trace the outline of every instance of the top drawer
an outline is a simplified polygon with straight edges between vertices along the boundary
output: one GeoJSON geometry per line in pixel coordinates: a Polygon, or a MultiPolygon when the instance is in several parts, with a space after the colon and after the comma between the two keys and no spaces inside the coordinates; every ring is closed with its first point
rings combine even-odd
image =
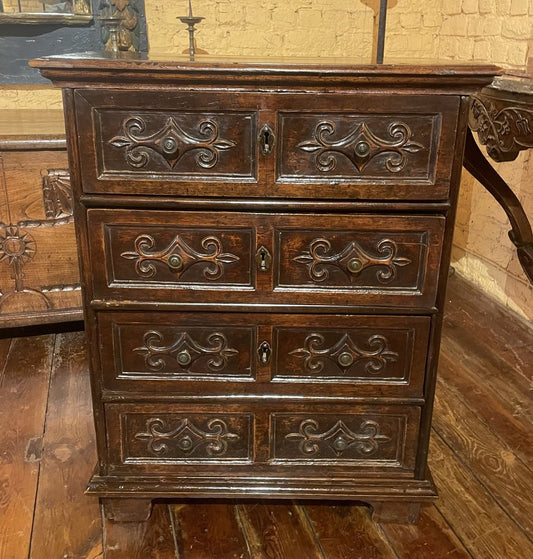
{"type": "Polygon", "coordinates": [[[355,93],[331,94],[194,91],[172,89],[164,91],[77,91],[75,98],[82,187],[87,193],[139,194],[168,196],[269,197],[370,200],[443,200],[448,199],[458,121],[459,97],[439,95],[382,95],[355,93]]]}

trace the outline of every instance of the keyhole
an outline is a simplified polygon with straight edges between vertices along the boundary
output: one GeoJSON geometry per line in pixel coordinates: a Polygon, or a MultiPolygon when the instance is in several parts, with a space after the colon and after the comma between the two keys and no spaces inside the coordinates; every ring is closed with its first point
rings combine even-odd
{"type": "Polygon", "coordinates": [[[261,258],[260,269],[261,271],[265,271],[267,270],[266,259],[266,253],[264,249],[260,251],[260,260],[261,258]]]}
{"type": "Polygon", "coordinates": [[[264,148],[267,153],[270,152],[271,147],[270,144],[270,132],[267,127],[264,132],[264,142],[265,148],[264,148]]]}
{"type": "Polygon", "coordinates": [[[261,148],[263,155],[269,155],[273,151],[275,140],[275,136],[272,130],[269,125],[266,124],[262,127],[259,138],[260,140],[261,148]]]}
{"type": "Polygon", "coordinates": [[[267,341],[263,341],[259,347],[258,352],[261,364],[264,365],[268,364],[270,360],[270,356],[272,351],[270,345],[267,341]]]}

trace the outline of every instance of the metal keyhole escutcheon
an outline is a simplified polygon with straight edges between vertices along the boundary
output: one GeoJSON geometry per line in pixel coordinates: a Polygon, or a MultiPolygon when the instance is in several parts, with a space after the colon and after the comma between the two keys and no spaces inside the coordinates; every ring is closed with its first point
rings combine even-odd
{"type": "Polygon", "coordinates": [[[268,155],[273,152],[276,138],[274,133],[271,127],[266,123],[261,129],[259,133],[259,143],[263,155],[268,155]]]}
{"type": "Polygon", "coordinates": [[[256,254],[256,260],[257,266],[260,271],[269,271],[272,261],[272,257],[269,251],[262,245],[258,250],[256,254]]]}
{"type": "Polygon", "coordinates": [[[258,352],[259,360],[262,365],[266,365],[269,363],[272,351],[270,344],[266,341],[264,341],[259,345],[258,352]]]}

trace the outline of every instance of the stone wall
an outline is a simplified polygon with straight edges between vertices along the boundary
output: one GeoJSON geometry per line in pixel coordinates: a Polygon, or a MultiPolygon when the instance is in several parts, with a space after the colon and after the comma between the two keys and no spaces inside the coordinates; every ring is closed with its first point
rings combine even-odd
{"type": "MultiPolygon", "coordinates": [[[[231,0],[193,0],[194,11],[207,19],[198,25],[197,46],[214,55],[266,57],[275,56],[300,57],[304,56],[347,57],[368,61],[371,57],[374,16],[380,0],[249,0],[242,2],[231,0]]],[[[488,62],[515,69],[524,69],[531,44],[531,30],[533,26],[533,0],[389,0],[389,9],[385,61],[428,60],[488,62]]],[[[533,293],[518,263],[513,247],[507,237],[508,224],[504,213],[482,187],[465,170],[455,237],[453,259],[456,270],[523,316],[533,318],[533,293]]],[[[179,54],[186,50],[188,43],[186,29],[175,17],[186,14],[189,0],[168,2],[160,0],[145,0],[151,54],[158,56],[168,53],[179,54]]],[[[523,153],[516,162],[498,165],[498,169],[525,203],[528,214],[533,218],[533,160],[528,153],[523,153]]],[[[43,105],[60,106],[60,93],[49,90],[32,91],[8,88],[0,92],[0,108],[34,107],[43,105]]]]}

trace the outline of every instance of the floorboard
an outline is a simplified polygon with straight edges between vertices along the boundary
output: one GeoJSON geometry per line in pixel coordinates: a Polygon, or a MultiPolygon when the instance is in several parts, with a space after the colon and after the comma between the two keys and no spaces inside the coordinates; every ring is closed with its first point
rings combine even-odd
{"type": "Polygon", "coordinates": [[[96,462],[94,427],[92,423],[89,379],[86,373],[87,366],[85,336],[82,332],[72,334],[58,334],[53,361],[45,429],[31,550],[31,559],[70,558],[87,558],[102,550],[102,532],[98,499],[84,496],[87,481],[96,462]]]}
{"type": "Polygon", "coordinates": [[[0,559],[519,559],[533,557],[531,500],[533,443],[533,417],[531,409],[531,373],[533,369],[533,330],[471,288],[468,283],[452,277],[444,328],[429,462],[441,496],[435,505],[423,507],[419,526],[379,525],[371,521],[369,508],[348,503],[255,501],[234,503],[229,501],[156,503],[151,519],[145,523],[114,523],[103,519],[96,500],[82,494],[96,459],[84,333],[73,332],[0,340],[0,559]]]}
{"type": "Polygon", "coordinates": [[[179,559],[211,559],[215,557],[222,559],[252,559],[242,530],[237,515],[237,509],[233,503],[212,502],[214,503],[190,504],[177,504],[171,507],[174,517],[178,554],[179,559]]]}
{"type": "Polygon", "coordinates": [[[5,559],[26,559],[29,554],[36,493],[39,480],[39,469],[53,349],[55,335],[20,338],[14,340],[4,365],[4,372],[0,389],[0,482],[0,558],[5,559]]]}
{"type": "Polygon", "coordinates": [[[435,505],[467,550],[475,559],[524,559],[533,556],[533,546],[524,533],[506,513],[491,493],[485,489],[468,468],[461,464],[452,450],[435,432],[430,445],[430,462],[435,482],[439,490],[439,499],[435,505]]]}

